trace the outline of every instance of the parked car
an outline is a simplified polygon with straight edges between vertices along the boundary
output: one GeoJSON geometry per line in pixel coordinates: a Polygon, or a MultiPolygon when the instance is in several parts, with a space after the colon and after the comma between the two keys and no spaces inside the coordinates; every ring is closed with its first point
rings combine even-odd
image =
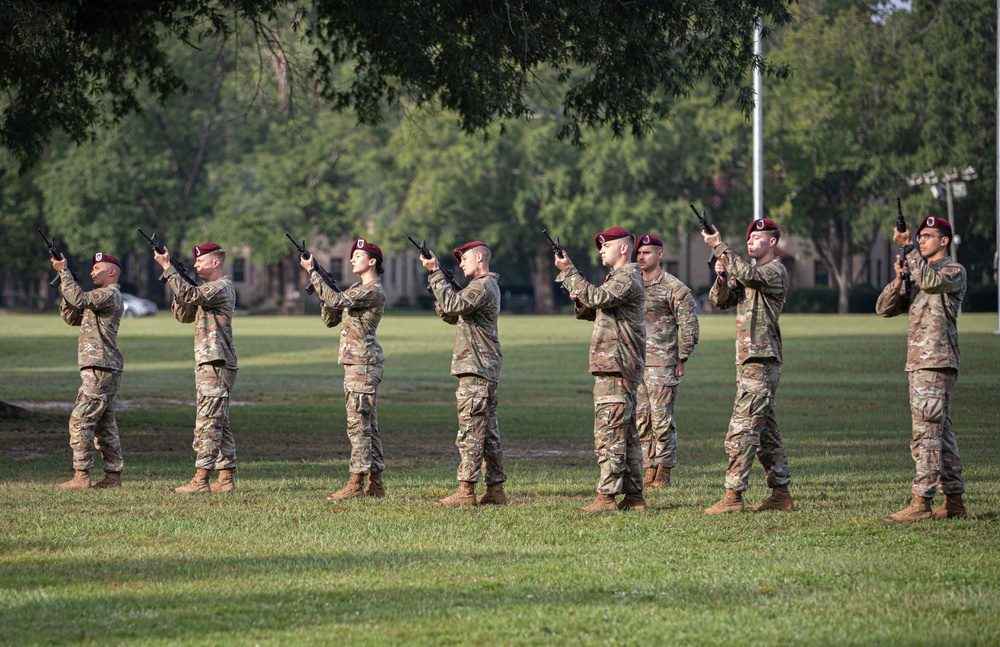
{"type": "Polygon", "coordinates": [[[122,293],[122,297],[124,305],[124,317],[138,317],[155,315],[158,309],[155,303],[147,299],[145,299],[126,293],[122,293]]]}

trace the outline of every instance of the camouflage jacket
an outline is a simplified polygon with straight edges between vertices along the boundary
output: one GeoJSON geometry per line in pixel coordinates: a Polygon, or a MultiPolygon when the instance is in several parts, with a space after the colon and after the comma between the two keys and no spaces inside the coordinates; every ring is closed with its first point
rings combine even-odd
{"type": "Polygon", "coordinates": [[[689,288],[681,281],[669,273],[660,270],[657,276],[649,281],[642,281],[645,293],[644,311],[646,330],[646,343],[645,366],[674,367],[678,361],[686,362],[694,350],[699,338],[700,329],[696,311],[696,304],[689,288]]]}
{"type": "Polygon", "coordinates": [[[742,364],[751,359],[773,358],[781,364],[783,360],[779,317],[786,299],[788,288],[787,272],[778,257],[759,266],[750,265],[734,253],[726,243],[721,243],[713,249],[716,258],[726,257],[729,263],[727,280],[723,283],[716,281],[710,290],[710,302],[718,308],[727,309],[736,306],[736,364],[742,364]],[[738,284],[744,286],[743,290],[738,290],[738,284]]]}
{"type": "Polygon", "coordinates": [[[644,293],[638,264],[630,263],[611,272],[601,286],[595,286],[582,277],[572,264],[558,274],[555,281],[563,283],[569,292],[578,293],[579,306],[574,307],[577,318],[595,321],[589,357],[591,374],[608,373],[619,374],[625,379],[635,383],[641,381],[644,365],[646,338],[646,329],[644,317],[644,293]]]}
{"type": "Polygon", "coordinates": [[[376,340],[376,332],[385,309],[386,299],[381,283],[377,280],[369,283],[355,283],[344,291],[339,293],[330,288],[316,272],[312,272],[309,277],[322,302],[321,311],[322,318],[327,327],[334,327],[342,322],[338,362],[342,364],[383,364],[384,357],[382,348],[376,340]]]}
{"type": "Polygon", "coordinates": [[[117,346],[117,336],[124,307],[119,285],[115,284],[85,292],[77,283],[68,269],[60,272],[62,300],[60,304],[60,314],[67,324],[81,327],[78,339],[78,365],[80,369],[94,367],[115,371],[122,371],[124,364],[123,357],[117,346]]]}
{"type": "Polygon", "coordinates": [[[437,302],[437,311],[442,319],[457,326],[451,370],[452,375],[472,374],[493,381],[499,381],[502,365],[502,356],[498,334],[498,320],[500,305],[499,274],[491,273],[472,279],[460,292],[455,292],[448,284],[440,270],[436,270],[429,275],[430,284],[437,302]]]}
{"type": "Polygon", "coordinates": [[[220,362],[224,362],[227,369],[238,370],[237,358],[233,340],[232,321],[236,303],[236,293],[233,283],[228,276],[197,286],[193,286],[183,281],[174,267],[170,266],[163,273],[174,292],[171,312],[180,323],[195,323],[195,339],[194,352],[197,365],[220,362]]]}
{"type": "Polygon", "coordinates": [[[884,288],[876,304],[876,312],[883,317],[891,317],[908,312],[908,330],[906,371],[936,368],[960,369],[960,357],[957,327],[957,317],[967,286],[965,268],[948,257],[932,265],[928,264],[915,248],[907,256],[913,282],[911,298],[904,299],[891,283],[884,288]]]}

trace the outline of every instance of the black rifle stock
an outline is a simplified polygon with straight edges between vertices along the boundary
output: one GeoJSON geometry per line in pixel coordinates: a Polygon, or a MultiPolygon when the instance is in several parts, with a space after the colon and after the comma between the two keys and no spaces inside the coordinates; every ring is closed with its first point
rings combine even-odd
{"type": "MultiPolygon", "coordinates": [[[[336,280],[330,272],[322,266],[319,262],[314,260],[314,269],[324,282],[329,287],[337,293],[341,292],[336,280]]],[[[304,239],[301,244],[291,237],[289,232],[285,231],[284,234],[292,243],[296,248],[300,255],[301,259],[308,260],[314,256],[305,248],[304,239]]],[[[306,288],[307,294],[312,294],[317,291],[311,282],[306,288]]]]}
{"type": "MultiPolygon", "coordinates": [[[[439,261],[438,266],[447,282],[454,291],[458,292],[463,289],[454,277],[454,273],[443,266],[439,261]]],[[[421,257],[428,259],[433,256],[429,249],[425,246],[425,239],[418,244],[409,234],[406,238],[418,249],[421,257]]],[[[429,286],[427,291],[432,292],[429,286]]]]}
{"type": "MultiPolygon", "coordinates": [[[[178,274],[185,283],[194,286],[198,285],[192,277],[187,272],[185,265],[170,254],[169,259],[170,265],[175,268],[178,274]]],[[[151,237],[145,233],[140,227],[136,229],[147,241],[151,249],[157,254],[161,254],[165,252],[165,247],[157,240],[155,231],[151,237]]],[[[165,277],[161,277],[158,281],[162,284],[166,283],[165,277]]]]}
{"type": "MultiPolygon", "coordinates": [[[[64,255],[56,249],[54,236],[51,240],[47,238],[40,228],[36,228],[36,230],[46,244],[49,254],[53,260],[66,260],[64,255]]],[[[59,275],[57,273],[56,277],[49,282],[50,288],[57,289],[60,281],[59,275]]],[[[71,274],[76,281],[79,280],[76,273],[72,270],[70,270],[71,274]]]]}
{"type": "MultiPolygon", "coordinates": [[[[895,227],[897,231],[902,233],[907,230],[907,224],[901,208],[901,200],[898,193],[896,197],[898,214],[895,227]]],[[[903,282],[900,291],[900,296],[907,297],[911,291],[912,285],[912,278],[909,273],[904,273],[900,275],[903,282]]],[[[906,252],[904,247],[899,247],[897,254],[898,261],[900,269],[906,266],[905,256],[906,252]]]]}

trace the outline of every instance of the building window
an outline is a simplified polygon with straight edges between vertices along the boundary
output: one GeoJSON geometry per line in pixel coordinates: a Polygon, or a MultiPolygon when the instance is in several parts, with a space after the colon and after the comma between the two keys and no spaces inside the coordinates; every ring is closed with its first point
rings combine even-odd
{"type": "Polygon", "coordinates": [[[830,284],[828,271],[825,265],[820,261],[814,261],[814,285],[819,286],[827,286],[830,284]]]}
{"type": "Polygon", "coordinates": [[[343,258],[331,258],[330,262],[330,266],[329,270],[335,280],[339,282],[343,280],[343,258]]]}
{"type": "Polygon", "coordinates": [[[666,264],[666,272],[672,275],[677,276],[679,272],[679,261],[673,261],[667,260],[665,266],[666,264]]]}
{"type": "Polygon", "coordinates": [[[246,280],[246,259],[242,257],[238,257],[234,259],[233,266],[233,283],[244,283],[246,280]]]}

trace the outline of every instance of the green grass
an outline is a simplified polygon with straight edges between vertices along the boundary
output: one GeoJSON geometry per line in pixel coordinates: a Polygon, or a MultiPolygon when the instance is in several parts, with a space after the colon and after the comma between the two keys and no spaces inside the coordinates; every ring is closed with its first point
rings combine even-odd
{"type": "MultiPolygon", "coordinates": [[[[123,322],[120,341],[127,362],[118,417],[126,460],[124,490],[57,493],[50,486],[68,477],[67,409],[77,388],[75,331],[54,316],[0,315],[0,399],[46,410],[28,420],[0,420],[0,644],[367,644],[1000,645],[1000,485],[997,378],[1000,350],[995,315],[963,315],[959,323],[964,367],[954,395],[953,418],[965,466],[971,518],[894,527],[880,521],[907,501],[913,466],[908,453],[909,419],[904,372],[905,321],[866,316],[783,316],[786,356],[777,413],[791,464],[796,513],[704,517],[698,513],[721,496],[725,457],[721,445],[734,397],[733,320],[727,315],[702,318],[702,340],[690,362],[676,408],[681,444],[672,489],[647,492],[651,512],[587,516],[572,509],[592,499],[598,473],[592,451],[592,379],[586,372],[590,325],[567,317],[503,317],[500,330],[505,356],[499,412],[512,505],[502,509],[445,510],[432,507],[432,499],[455,488],[454,379],[448,375],[453,332],[433,317],[388,314],[378,334],[388,356],[378,406],[387,460],[387,499],[330,505],[322,497],[346,481],[348,451],[336,333],[311,318],[238,318],[234,325],[241,366],[231,415],[240,459],[237,493],[176,498],[165,491],[190,479],[193,384],[192,329],[163,316],[123,322]]],[[[750,503],[767,496],[759,466],[751,476],[750,503]]]]}

